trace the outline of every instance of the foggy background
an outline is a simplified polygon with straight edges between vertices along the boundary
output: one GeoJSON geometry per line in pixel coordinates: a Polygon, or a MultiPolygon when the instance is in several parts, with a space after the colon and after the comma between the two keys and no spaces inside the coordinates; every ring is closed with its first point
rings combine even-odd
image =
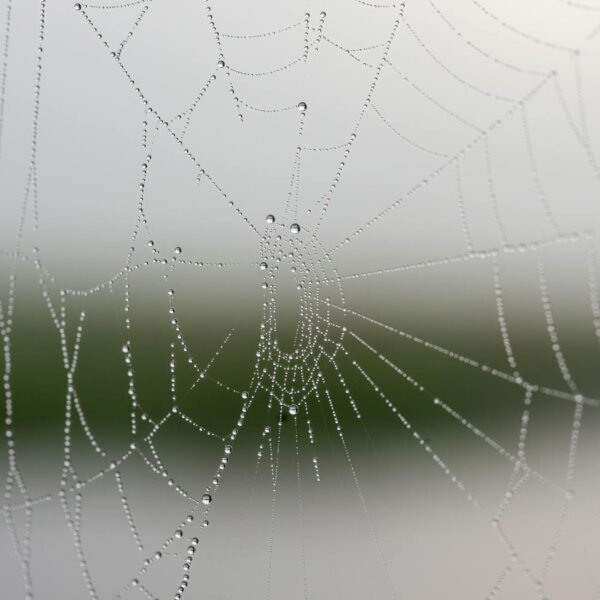
{"type": "Polygon", "coordinates": [[[393,4],[355,0],[290,3],[229,1],[225,4],[182,0],[88,4],[0,1],[3,65],[0,75],[0,288],[5,439],[1,460],[6,527],[0,530],[0,597],[47,599],[177,597],[190,538],[198,537],[184,597],[220,600],[243,598],[600,598],[598,499],[600,311],[598,253],[600,4],[594,0],[436,0],[393,4]],[[279,381],[285,391],[274,401],[255,378],[275,367],[260,340],[262,322],[286,355],[298,348],[297,327],[323,325],[329,332],[292,364],[321,371],[328,387],[297,400],[295,381],[279,381]],[[132,433],[128,367],[134,369],[137,430],[132,433]],[[217,487],[212,482],[228,443],[233,448],[217,487]],[[68,436],[72,470],[61,484],[68,436]],[[71,396],[67,362],[77,355],[71,396]],[[276,319],[265,321],[264,303],[275,305],[276,319]],[[248,389],[253,403],[237,426],[248,389]],[[212,503],[194,505],[200,498],[210,487],[212,503]],[[174,402],[190,422],[171,412],[174,402]],[[336,352],[334,363],[319,351],[336,352]]]}

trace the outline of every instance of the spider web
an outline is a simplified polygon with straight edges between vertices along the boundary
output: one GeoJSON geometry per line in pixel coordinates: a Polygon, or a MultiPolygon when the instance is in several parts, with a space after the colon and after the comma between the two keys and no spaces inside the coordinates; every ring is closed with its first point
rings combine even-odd
{"type": "MultiPolygon", "coordinates": [[[[387,474],[400,462],[386,435],[420,466],[400,482],[413,488],[433,479],[472,519],[469,526],[486,533],[470,560],[494,544],[482,587],[451,574],[462,597],[562,597],[576,588],[581,597],[600,598],[600,585],[589,558],[597,541],[596,409],[600,406],[597,371],[600,330],[597,233],[600,168],[594,147],[597,54],[600,3],[563,0],[522,4],[472,0],[457,6],[442,0],[383,4],[359,1],[277,6],[153,0],[54,7],[41,0],[36,13],[6,0],[0,106],[0,154],[6,210],[0,326],[3,342],[6,472],[3,511],[25,598],[49,597],[36,572],[36,520],[50,519],[46,506],[60,507],[83,589],[93,598],[203,598],[213,530],[211,511],[228,502],[231,522],[248,502],[226,490],[227,475],[245,481],[263,514],[258,597],[428,597],[449,593],[442,565],[427,566],[430,581],[411,581],[408,542],[392,537],[372,506],[377,468],[354,448],[366,443],[387,474]],[[61,374],[54,395],[61,400],[60,461],[51,483],[23,472],[31,457],[18,420],[50,414],[19,378],[34,379],[52,368],[61,374]],[[373,576],[341,569],[324,584],[318,564],[328,560],[309,525],[328,500],[318,492],[329,480],[356,499],[355,511],[344,532],[355,556],[371,565],[373,576]],[[86,500],[101,486],[121,503],[110,552],[99,551],[86,529],[86,500]],[[22,81],[17,33],[36,23],[33,88],[31,129],[12,114],[22,81]],[[44,115],[46,101],[70,104],[55,126],[44,115]],[[150,518],[142,490],[155,485],[161,509],[150,518]],[[69,93],[90,103],[99,94],[96,110],[70,102],[69,93]],[[179,468],[180,454],[191,455],[193,474],[179,468]],[[277,581],[288,560],[296,576],[277,581]],[[18,184],[10,160],[24,165],[18,184]],[[82,219],[88,229],[78,232],[69,219],[82,219]],[[486,465],[481,472],[472,463],[478,455],[486,465]],[[52,350],[40,340],[53,335],[52,350]]],[[[248,573],[238,565],[216,586],[246,598],[248,573]]],[[[462,553],[460,539],[451,538],[450,552],[462,553]]],[[[64,580],[61,598],[76,584],[64,580]]]]}

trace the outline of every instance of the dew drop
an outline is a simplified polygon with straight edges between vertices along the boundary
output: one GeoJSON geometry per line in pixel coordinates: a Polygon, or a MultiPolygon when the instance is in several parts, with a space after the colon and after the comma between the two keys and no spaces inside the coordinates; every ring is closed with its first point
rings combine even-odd
{"type": "Polygon", "coordinates": [[[202,502],[204,505],[208,505],[212,502],[212,498],[210,494],[205,493],[202,497],[202,502]]]}
{"type": "Polygon", "coordinates": [[[178,255],[182,253],[182,248],[178,246],[174,248],[174,253],[178,255]]]}
{"type": "Polygon", "coordinates": [[[268,268],[268,264],[265,262],[261,262],[259,266],[261,270],[266,270],[268,268]]]}
{"type": "Polygon", "coordinates": [[[289,414],[293,416],[297,415],[298,411],[298,407],[296,404],[293,404],[289,405],[289,414]]]}
{"type": "Polygon", "coordinates": [[[75,2],[74,7],[76,11],[80,11],[82,9],[82,5],[80,3],[76,3],[75,2]]]}
{"type": "Polygon", "coordinates": [[[293,223],[290,227],[290,231],[295,234],[299,233],[300,232],[300,228],[299,224],[295,223],[293,223]]]}
{"type": "Polygon", "coordinates": [[[304,101],[298,103],[297,107],[300,112],[305,112],[307,109],[307,105],[304,101]]]}
{"type": "Polygon", "coordinates": [[[269,213],[266,217],[266,221],[268,224],[272,224],[275,222],[275,218],[274,215],[270,214],[269,213]]]}

